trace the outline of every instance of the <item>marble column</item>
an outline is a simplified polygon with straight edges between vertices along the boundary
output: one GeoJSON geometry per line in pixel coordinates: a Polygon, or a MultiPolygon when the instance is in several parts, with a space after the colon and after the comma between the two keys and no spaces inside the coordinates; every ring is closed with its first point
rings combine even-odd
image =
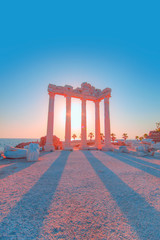
{"type": "Polygon", "coordinates": [[[81,144],[80,149],[86,149],[87,145],[86,132],[87,128],[86,127],[86,99],[84,98],[82,98],[81,104],[82,102],[81,109],[82,113],[81,114],[81,144]]]}
{"type": "Polygon", "coordinates": [[[72,150],[71,143],[71,96],[66,96],[66,117],[65,132],[65,150],[72,150]]]}
{"type": "Polygon", "coordinates": [[[97,100],[95,102],[95,145],[97,149],[101,149],[102,148],[101,145],[100,128],[100,108],[99,104],[100,106],[100,102],[101,101],[97,100]]]}
{"type": "Polygon", "coordinates": [[[105,151],[112,149],[111,148],[111,144],[110,129],[110,122],[109,107],[109,96],[106,96],[104,99],[104,120],[105,136],[105,144],[103,148],[101,149],[105,151]]]}
{"type": "Polygon", "coordinates": [[[53,151],[55,150],[53,144],[53,135],[54,119],[54,102],[55,94],[53,93],[49,93],[49,104],[48,113],[48,117],[47,132],[46,141],[45,148],[44,146],[45,151],[53,151]]]}

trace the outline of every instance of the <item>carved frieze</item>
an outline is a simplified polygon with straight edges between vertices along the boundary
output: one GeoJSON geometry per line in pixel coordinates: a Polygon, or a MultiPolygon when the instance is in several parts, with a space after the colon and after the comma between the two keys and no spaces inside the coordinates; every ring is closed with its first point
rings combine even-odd
{"type": "Polygon", "coordinates": [[[73,96],[71,97],[83,98],[83,95],[86,99],[91,100],[101,99],[105,97],[105,96],[109,96],[110,98],[111,90],[110,88],[105,88],[102,92],[100,89],[96,89],[95,87],[90,84],[86,82],[84,82],[81,84],[81,88],[77,87],[78,88],[73,89],[73,87],[69,85],[62,86],[58,86],[51,84],[49,84],[48,88],[48,92],[52,92],[56,94],[62,95],[66,96],[67,95],[73,96]]]}

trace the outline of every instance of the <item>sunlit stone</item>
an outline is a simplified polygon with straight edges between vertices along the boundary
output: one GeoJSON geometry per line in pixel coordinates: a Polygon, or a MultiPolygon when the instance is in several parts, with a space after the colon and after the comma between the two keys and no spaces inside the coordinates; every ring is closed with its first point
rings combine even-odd
{"type": "Polygon", "coordinates": [[[109,104],[109,99],[111,96],[111,88],[106,88],[102,91],[99,89],[97,89],[87,82],[83,82],[80,88],[73,89],[73,87],[69,85],[61,86],[57,86],[50,83],[48,87],[49,99],[48,121],[47,130],[47,135],[46,140],[45,151],[54,151],[53,143],[53,139],[52,141],[53,136],[54,122],[53,124],[54,116],[54,98],[56,94],[66,96],[66,114],[65,135],[65,139],[64,150],[72,150],[71,143],[71,99],[72,97],[81,99],[82,103],[81,124],[81,142],[80,149],[88,149],[87,145],[87,141],[86,134],[87,136],[86,119],[86,101],[89,100],[95,102],[95,145],[96,149],[102,149],[101,145],[100,130],[100,111],[99,107],[100,101],[104,99],[104,115],[105,137],[105,142],[103,150],[106,151],[111,149],[110,128],[109,104]]]}

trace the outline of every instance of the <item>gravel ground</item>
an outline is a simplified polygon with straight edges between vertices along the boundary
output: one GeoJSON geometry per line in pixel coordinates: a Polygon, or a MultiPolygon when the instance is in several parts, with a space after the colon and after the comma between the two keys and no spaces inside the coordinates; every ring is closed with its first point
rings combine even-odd
{"type": "Polygon", "coordinates": [[[160,160],[156,159],[130,156],[129,154],[119,154],[111,152],[106,153],[99,151],[75,151],[71,152],[57,151],[52,153],[42,154],[38,162],[28,162],[24,160],[1,160],[0,166],[0,239],[4,240],[8,239],[19,240],[24,239],[28,240],[33,239],[85,239],[89,240],[94,239],[114,240],[125,239],[160,240],[160,160]]]}

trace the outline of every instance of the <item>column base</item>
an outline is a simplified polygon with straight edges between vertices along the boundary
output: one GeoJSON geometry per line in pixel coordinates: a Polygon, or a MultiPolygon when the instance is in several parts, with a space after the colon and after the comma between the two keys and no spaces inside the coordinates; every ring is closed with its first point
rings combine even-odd
{"type": "Polygon", "coordinates": [[[90,148],[87,146],[81,146],[80,145],[79,150],[88,150],[90,148]]]}
{"type": "Polygon", "coordinates": [[[113,147],[111,145],[107,145],[102,147],[102,151],[113,151],[113,147]]]}
{"type": "Polygon", "coordinates": [[[68,146],[64,147],[64,150],[67,151],[73,151],[73,147],[70,146],[66,147],[68,146]]]}
{"type": "Polygon", "coordinates": [[[86,146],[84,146],[82,147],[80,147],[79,150],[102,150],[102,148],[99,148],[95,146],[90,146],[92,147],[88,146],[85,147],[86,146]]]}
{"type": "Polygon", "coordinates": [[[53,145],[47,144],[44,146],[44,151],[48,152],[52,152],[56,150],[55,149],[53,145]]]}
{"type": "Polygon", "coordinates": [[[102,146],[100,145],[96,145],[94,146],[98,149],[96,150],[102,150],[102,146]]]}

